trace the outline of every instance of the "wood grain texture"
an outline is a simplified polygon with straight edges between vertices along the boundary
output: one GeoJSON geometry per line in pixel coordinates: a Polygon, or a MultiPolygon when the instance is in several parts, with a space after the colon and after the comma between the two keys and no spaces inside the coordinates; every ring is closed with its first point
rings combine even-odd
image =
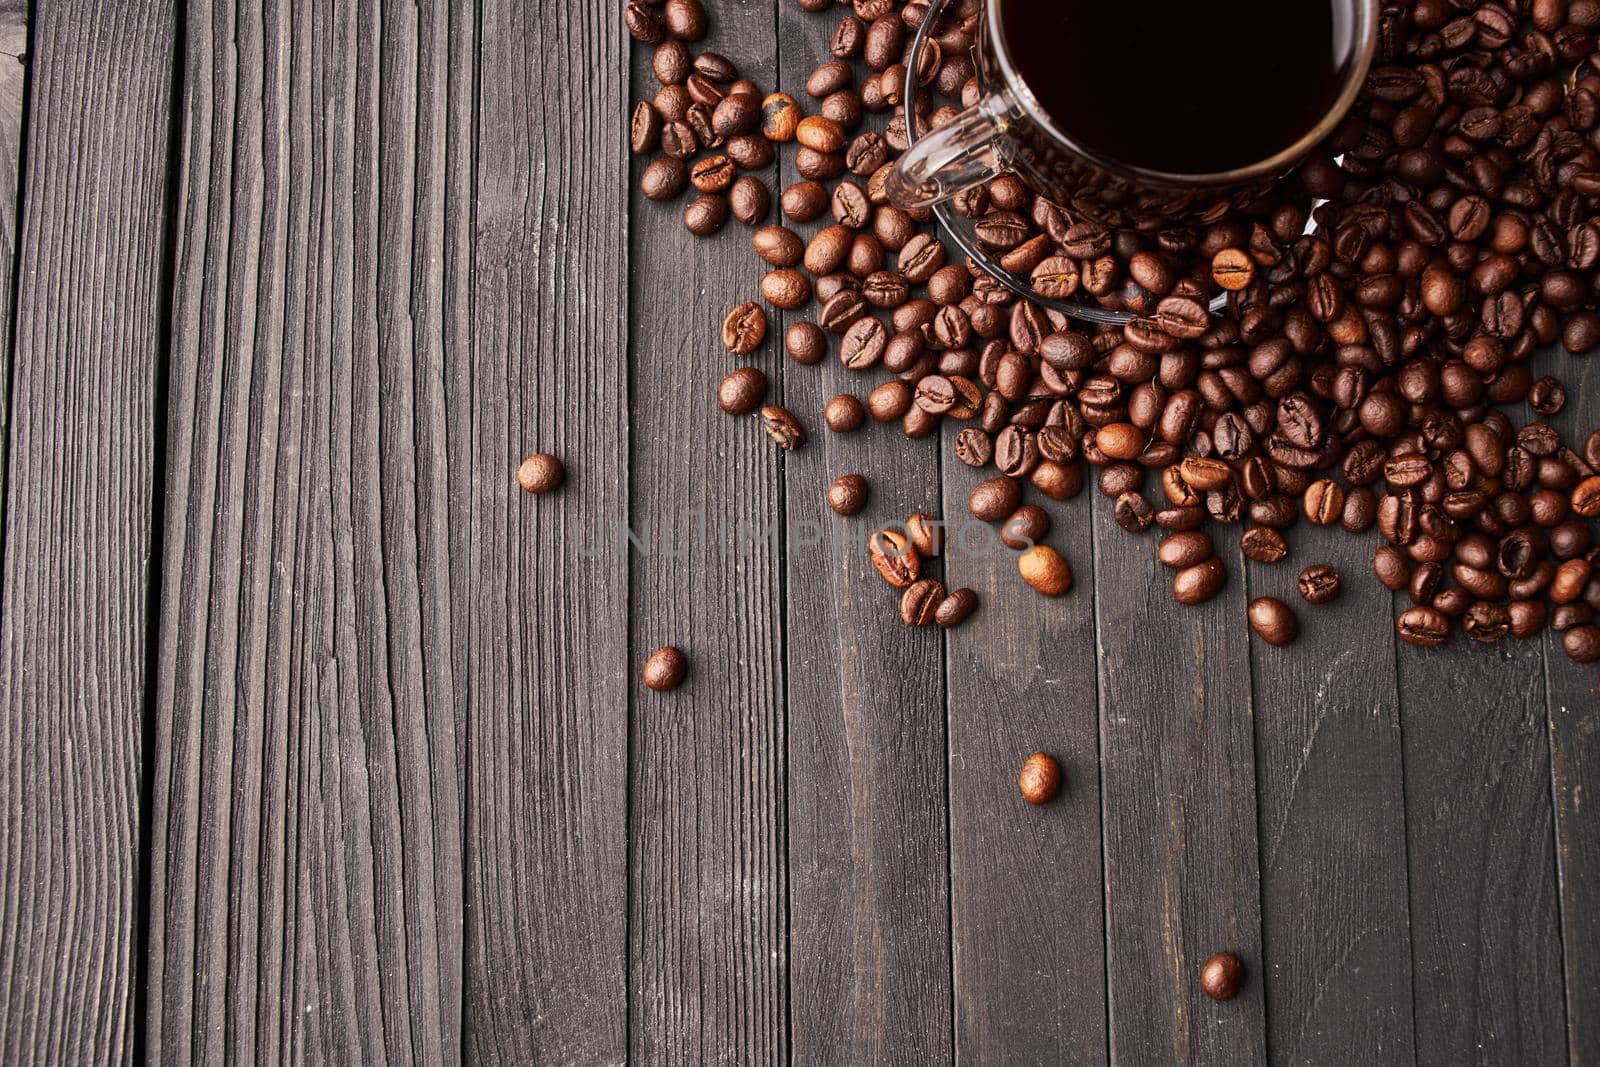
{"type": "Polygon", "coordinates": [[[449,68],[472,63],[471,29],[440,3],[337,9],[270,3],[259,9],[224,2],[188,8],[173,309],[165,561],[154,792],[147,1042],[152,1060],[454,1061],[459,1054],[461,985],[460,692],[453,656],[463,571],[453,571],[448,368],[469,358],[464,338],[470,100],[449,68]]]}
{"type": "MultiPolygon", "coordinates": [[[[141,777],[155,477],[167,156],[175,27],[172,6],[63,3],[39,6],[30,62],[31,99],[13,358],[0,641],[0,1053],[0,1060],[17,1063],[107,1063],[129,1059],[134,1042],[141,777]]],[[[17,9],[7,8],[0,48],[15,49],[17,9]]],[[[9,97],[15,100],[15,58],[0,57],[9,97]]],[[[0,127],[16,133],[14,113],[0,127]]],[[[3,172],[15,176],[14,154],[3,172]]]]}
{"type": "MultiPolygon", "coordinates": [[[[1449,1062],[1555,1063],[1566,1058],[1543,660],[1539,643],[1511,641],[1486,649],[1457,632],[1447,646],[1429,651],[1396,641],[1404,741],[1416,1046],[1419,1054],[1449,1062]]],[[[1396,608],[1410,603],[1399,593],[1396,608]]]]}
{"type": "MultiPolygon", "coordinates": [[[[939,515],[939,439],[908,440],[897,425],[870,425],[846,437],[827,431],[820,415],[829,398],[845,391],[862,397],[889,374],[851,372],[839,364],[836,343],[820,366],[797,366],[772,345],[772,369],[780,369],[784,401],[813,429],[812,443],[785,463],[785,507],[787,519],[788,761],[792,1040],[796,1064],[946,1063],[952,1056],[943,655],[938,629],[908,630],[898,619],[899,592],[886,585],[867,559],[869,533],[920,511],[939,515]],[[867,510],[843,519],[826,507],[825,492],[834,477],[852,472],[864,475],[872,488],[867,510]]],[[[809,15],[779,0],[780,86],[800,87],[826,50],[838,14],[809,15]]],[[[747,277],[758,277],[761,266],[746,243],[739,256],[747,277]]],[[[781,155],[782,179],[796,181],[791,144],[781,155]]],[[[827,214],[812,225],[790,224],[807,238],[833,218],[827,214]]],[[[782,320],[816,319],[815,302],[782,320]]],[[[867,125],[881,130],[885,116],[871,116],[867,125]]]]}
{"type": "Polygon", "coordinates": [[[1255,782],[1244,586],[1238,547],[1223,534],[1217,549],[1228,570],[1228,584],[1212,601],[1195,608],[1179,608],[1171,597],[1171,573],[1154,562],[1155,531],[1134,539],[1114,525],[1110,500],[1094,492],[1095,582],[1100,684],[1101,782],[1104,830],[1110,1047],[1113,1061],[1261,1062],[1265,1059],[1255,782]],[[1213,1003],[1199,988],[1199,971],[1211,953],[1233,951],[1244,961],[1249,976],[1236,1000],[1213,1003]]]}
{"type": "Polygon", "coordinates": [[[1042,598],[1022,581],[1012,552],[970,516],[966,499],[983,474],[961,465],[946,448],[945,514],[975,532],[971,544],[983,550],[960,553],[961,537],[946,568],[952,584],[973,586],[983,605],[967,624],[947,636],[956,1057],[963,1063],[1103,1063],[1107,1058],[1104,884],[1102,861],[1092,508],[1087,492],[1065,504],[1030,495],[1052,515],[1053,530],[1046,539],[1074,569],[1075,587],[1065,599],[1042,598]],[[1022,799],[1016,779],[1027,756],[1042,749],[1062,762],[1066,782],[1059,799],[1034,809],[1022,799]],[[975,530],[990,534],[979,543],[975,530]]]}
{"type": "Polygon", "coordinates": [[[482,5],[476,237],[472,291],[474,343],[470,365],[457,367],[469,465],[455,468],[466,582],[467,801],[466,818],[466,1057],[494,1063],[621,1063],[626,1056],[626,769],[629,687],[627,560],[618,531],[628,510],[627,322],[626,115],[627,54],[619,4],[597,0],[557,5],[490,0],[482,5]],[[532,499],[518,492],[511,477],[521,457],[541,449],[565,458],[569,476],[561,491],[532,499]]]}
{"type": "MultiPolygon", "coordinates": [[[[1595,820],[1593,798],[1600,795],[1600,719],[1597,714],[1596,666],[1575,664],[1563,652],[1559,634],[1547,631],[1543,637],[1549,742],[1555,822],[1555,855],[1558,877],[1569,1063],[1600,1062],[1600,837],[1595,820]]],[[[1535,357],[1536,372],[1557,374],[1566,384],[1569,400],[1563,411],[1547,420],[1560,429],[1565,441],[1581,454],[1587,434],[1600,427],[1600,360],[1570,356],[1560,349],[1535,357]]]]}
{"type": "MultiPolygon", "coordinates": [[[[650,204],[633,195],[631,325],[632,516],[642,543],[631,555],[630,657],[625,671],[633,694],[629,807],[630,1056],[640,1062],[697,1064],[778,1063],[788,1058],[785,821],[782,480],[785,461],[754,416],[732,419],[716,406],[717,384],[738,361],[719,342],[725,311],[754,295],[760,275],[737,221],[712,239],[694,239],[680,222],[687,196],[668,204],[650,204]],[[689,657],[689,679],[674,693],[654,694],[639,682],[640,667],[653,648],[674,643],[689,657]]],[[[712,31],[696,50],[712,49],[733,58],[744,75],[769,86],[776,77],[775,6],[771,0],[715,7],[712,31]]],[[[648,48],[636,48],[632,86],[635,98],[654,95],[648,48]]],[[[777,333],[769,328],[767,343],[753,359],[776,378],[777,333]]],[[[815,461],[804,449],[787,460],[797,464],[815,461]]],[[[620,137],[624,118],[610,128],[620,137]]]]}
{"type": "Polygon", "coordinates": [[[1414,1055],[1403,770],[1389,593],[1376,581],[1367,562],[1373,540],[1303,523],[1290,533],[1290,558],[1270,566],[1248,564],[1247,596],[1276,596],[1297,612],[1301,634],[1292,646],[1276,649],[1252,635],[1251,652],[1258,791],[1268,1047],[1275,1061],[1298,1063],[1411,1063],[1414,1055]],[[1311,563],[1333,563],[1343,576],[1343,592],[1333,604],[1315,607],[1302,600],[1295,584],[1302,568],[1311,563]]]}

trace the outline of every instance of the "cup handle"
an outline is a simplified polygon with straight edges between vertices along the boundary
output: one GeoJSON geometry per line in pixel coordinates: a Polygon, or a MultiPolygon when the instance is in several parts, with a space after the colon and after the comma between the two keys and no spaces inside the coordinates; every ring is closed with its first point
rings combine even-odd
{"type": "Polygon", "coordinates": [[[900,158],[886,181],[886,193],[893,204],[906,209],[930,207],[1000,174],[1005,166],[1000,149],[1009,124],[1021,111],[1007,90],[989,94],[948,124],[922,135],[900,158]]]}

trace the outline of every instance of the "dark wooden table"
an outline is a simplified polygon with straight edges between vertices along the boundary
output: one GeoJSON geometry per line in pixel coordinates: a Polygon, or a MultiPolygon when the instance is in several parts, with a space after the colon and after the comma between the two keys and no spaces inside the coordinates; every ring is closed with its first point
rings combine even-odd
{"type": "MultiPolygon", "coordinates": [[[[1393,639],[1390,596],[1366,576],[1370,542],[1302,530],[1290,565],[1246,568],[1230,546],[1228,590],[1201,610],[1175,611],[1148,539],[1124,536],[1094,492],[1051,510],[1079,584],[1064,601],[1036,598],[1003,559],[950,559],[948,576],[984,596],[982,613],[952,634],[904,630],[861,548],[870,524],[924,509],[957,514],[975,477],[939,444],[875,430],[785,455],[711,401],[730,360],[714,339],[724,309],[752,293],[759,269],[741,234],[695,242],[668,209],[632,197],[625,116],[649,76],[629,55],[619,0],[251,4],[2,0],[0,16],[0,268],[7,305],[0,650],[0,1060],[10,1063],[127,1061],[870,1063],[1600,1063],[1600,750],[1592,672],[1570,666],[1552,641],[1420,652],[1393,639]],[[1265,648],[1245,628],[1250,596],[1288,593],[1299,563],[1344,564],[1348,591],[1287,650],[1265,648]],[[1052,807],[1026,810],[1014,786],[1020,761],[1040,747],[1065,759],[1070,787],[1052,807]],[[1251,976],[1239,1000],[1218,1006],[1197,993],[1196,969],[1219,948],[1243,955],[1251,976]],[[663,698],[636,681],[643,656],[666,641],[685,646],[695,667],[686,687],[663,698]],[[524,498],[511,472],[535,448],[564,455],[572,477],[559,496],[524,498]],[[848,524],[824,513],[822,488],[846,469],[873,479],[873,506],[848,524]],[[650,547],[629,551],[615,534],[626,524],[650,547]]],[[[785,0],[722,0],[712,41],[764,85],[798,83],[821,54],[830,24],[785,0]]],[[[860,384],[839,366],[795,367],[770,346],[757,360],[811,426],[828,395],[860,384]]],[[[1561,361],[1576,394],[1566,428],[1600,421],[1596,363],[1561,361]]]]}

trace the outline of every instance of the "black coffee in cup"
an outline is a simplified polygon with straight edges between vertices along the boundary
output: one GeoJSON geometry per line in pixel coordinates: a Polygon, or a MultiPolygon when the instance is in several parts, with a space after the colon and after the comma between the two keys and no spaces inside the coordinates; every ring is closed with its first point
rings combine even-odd
{"type": "Polygon", "coordinates": [[[1090,154],[1115,163],[1181,175],[1216,174],[1262,162],[1295,145],[1333,109],[1357,50],[1355,0],[997,0],[999,36],[1016,73],[1063,136],[1090,154]]]}

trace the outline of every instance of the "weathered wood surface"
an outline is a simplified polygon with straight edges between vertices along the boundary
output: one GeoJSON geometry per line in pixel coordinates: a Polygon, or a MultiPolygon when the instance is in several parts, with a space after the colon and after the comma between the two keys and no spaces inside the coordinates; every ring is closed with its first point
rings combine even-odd
{"type": "Polygon", "coordinates": [[[1100,692],[1100,770],[1105,858],[1106,960],[1111,1058],[1127,1062],[1265,1062],[1256,789],[1248,668],[1251,638],[1245,619],[1245,592],[1239,548],[1223,536],[1215,547],[1230,577],[1218,596],[1196,608],[1180,609],[1172,601],[1171,573],[1155,561],[1156,530],[1133,538],[1114,524],[1111,500],[1099,494],[1093,480],[1094,581],[1100,692]],[[1245,962],[1249,974],[1236,999],[1220,1005],[1200,991],[1198,973],[1207,959],[1219,950],[1233,952],[1245,962]]]}
{"type": "MultiPolygon", "coordinates": [[[[755,360],[813,438],[791,455],[714,406],[715,383],[736,363],[716,342],[725,309],[753,295],[762,270],[739,223],[702,242],[635,190],[624,133],[629,102],[656,87],[614,4],[241,4],[49,6],[0,3],[0,279],[7,301],[3,579],[0,602],[0,1060],[22,1062],[247,1060],[485,1062],[1586,1062],[1600,1052],[1600,849],[1590,802],[1600,782],[1593,670],[1569,664],[1556,641],[1419,652],[1393,637],[1390,597],[1370,577],[1371,538],[1297,529],[1289,562],[1245,571],[1230,530],[1219,536],[1231,583],[1204,608],[1176,610],[1150,534],[1130,539],[1096,490],[1049,510],[1078,587],[1056,602],[1023,587],[1009,554],[950,553],[930,569],[984,597],[979,615],[952,633],[907,630],[864,556],[867,531],[922,509],[961,523],[974,476],[937,441],[907,442],[892,425],[841,439],[821,427],[826,398],[880,381],[782,356],[782,314],[755,360]],[[1297,608],[1301,640],[1274,650],[1248,632],[1244,604],[1266,593],[1297,608]],[[1040,810],[1017,797],[1016,770],[1038,748],[1064,760],[1066,793],[1040,810]],[[1223,948],[1242,954],[1251,975],[1239,999],[1218,1006],[1198,992],[1198,967],[1223,948]],[[666,696],[638,683],[643,657],[667,641],[689,651],[691,680],[666,696]],[[568,459],[568,485],[537,499],[515,489],[516,462],[538,448],[568,459]],[[1331,608],[1301,605],[1293,577],[1314,560],[1339,565],[1346,592],[1331,608]],[[854,469],[874,483],[868,512],[844,521],[824,509],[825,485],[854,469]]],[[[804,79],[834,24],[781,0],[718,5],[709,40],[765,88],[804,79]]],[[[1600,418],[1600,374],[1588,361],[1540,356],[1567,378],[1573,399],[1557,421],[1575,442],[1600,418]]],[[[764,174],[776,190],[796,176],[788,153],[764,174]]]]}
{"type": "MultiPolygon", "coordinates": [[[[455,647],[465,693],[465,1055],[486,1062],[622,1062],[627,1044],[626,921],[629,668],[627,559],[616,530],[628,515],[627,230],[622,200],[597,194],[626,183],[626,72],[619,4],[563,5],[493,0],[482,5],[475,43],[482,59],[475,86],[459,61],[449,64],[465,100],[478,93],[476,193],[445,216],[472,210],[471,358],[449,364],[460,447],[451,449],[455,580],[464,584],[455,647]],[[567,457],[568,483],[555,494],[531,500],[515,490],[511,475],[522,456],[542,449],[567,457]]],[[[452,14],[465,19],[469,6],[450,4],[452,14]]]]}
{"type": "MultiPolygon", "coordinates": [[[[952,1059],[943,639],[936,629],[911,630],[898,623],[898,597],[868,562],[867,541],[872,530],[904,522],[913,513],[941,514],[938,440],[909,441],[896,425],[869,424],[848,437],[828,432],[819,416],[830,397],[849,391],[863,400],[887,374],[850,372],[832,354],[816,367],[799,366],[785,356],[778,335],[766,360],[788,404],[807,421],[813,441],[786,461],[788,746],[792,1036],[795,1062],[809,1064],[914,1062],[931,1066],[952,1059]],[[826,505],[827,486],[845,473],[861,473],[872,486],[866,511],[843,520],[826,505]]],[[[825,50],[833,20],[808,15],[786,0],[776,0],[781,85],[801,85],[825,50]]],[[[743,232],[735,237],[745,277],[756,280],[758,263],[743,232]]],[[[780,155],[782,184],[797,180],[791,144],[780,155]]],[[[815,223],[793,227],[807,237],[834,219],[827,213],[815,223]]],[[[814,306],[781,315],[784,324],[817,315],[814,306]]],[[[869,120],[879,130],[886,115],[869,120]]]]}
{"type": "Polygon", "coordinates": [[[175,57],[175,15],[171,4],[104,5],[71,1],[37,6],[27,73],[32,108],[23,138],[22,216],[16,214],[23,7],[0,6],[0,159],[0,252],[6,264],[7,345],[0,359],[8,375],[3,577],[0,600],[0,1060],[16,1063],[125,1061],[135,1045],[141,928],[141,793],[145,780],[148,615],[153,573],[163,337],[168,128],[175,57]]]}
{"type": "Polygon", "coordinates": [[[1414,1055],[1402,741],[1389,595],[1360,559],[1372,536],[1357,541],[1340,529],[1302,525],[1292,533],[1290,557],[1274,565],[1247,564],[1247,597],[1275,596],[1296,611],[1301,634],[1293,646],[1279,650],[1252,636],[1251,674],[1258,788],[1264,967],[1269,1052],[1283,1062],[1409,1063],[1414,1055]],[[1305,565],[1339,560],[1342,594],[1333,604],[1313,608],[1300,597],[1296,579],[1305,565]]]}
{"type": "Polygon", "coordinates": [[[461,128],[471,121],[470,99],[448,73],[471,59],[471,36],[443,5],[327,10],[288,4],[253,7],[191,5],[186,28],[168,430],[168,490],[153,814],[148,1049],[162,1060],[279,1058],[376,1062],[455,1059],[461,1046],[463,868],[459,725],[466,685],[454,672],[469,630],[459,611],[468,580],[465,523],[451,513],[469,464],[462,454],[449,470],[452,415],[466,412],[467,398],[450,395],[465,360],[468,175],[461,128]]]}
{"type": "MultiPolygon", "coordinates": [[[[629,780],[630,1055],[640,1063],[781,1063],[789,1057],[785,759],[783,459],[754,418],[729,419],[715,404],[717,384],[738,361],[719,342],[723,315],[754,292],[753,258],[738,223],[730,219],[719,240],[698,240],[679,221],[687,197],[671,205],[642,205],[631,217],[633,269],[629,319],[632,461],[628,515],[645,545],[631,554],[630,658],[620,666],[632,685],[629,780]],[[672,694],[654,694],[639,682],[639,666],[655,647],[680,645],[691,663],[688,681],[672,694]]],[[[775,5],[763,1],[716,7],[713,32],[700,46],[737,56],[741,72],[765,85],[776,79],[775,5]]],[[[771,327],[757,360],[777,383],[778,337],[771,327]]],[[[653,95],[656,84],[646,64],[633,64],[633,95],[653,95]]],[[[620,113],[606,136],[621,136],[627,121],[620,113]]]]}

